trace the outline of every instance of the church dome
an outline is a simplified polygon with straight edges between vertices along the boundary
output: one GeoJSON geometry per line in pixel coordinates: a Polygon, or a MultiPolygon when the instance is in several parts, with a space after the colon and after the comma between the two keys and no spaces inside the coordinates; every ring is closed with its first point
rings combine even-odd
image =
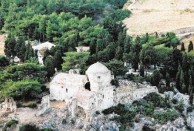
{"type": "Polygon", "coordinates": [[[99,62],[97,62],[93,64],[87,69],[86,74],[90,74],[103,73],[109,73],[110,71],[107,67],[99,62]]]}

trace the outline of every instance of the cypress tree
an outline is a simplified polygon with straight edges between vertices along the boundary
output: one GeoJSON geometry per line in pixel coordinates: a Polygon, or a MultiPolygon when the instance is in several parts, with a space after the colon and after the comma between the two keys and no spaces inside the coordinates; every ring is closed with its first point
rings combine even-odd
{"type": "Polygon", "coordinates": [[[131,39],[128,35],[125,40],[124,49],[124,53],[129,53],[130,51],[130,50],[131,46],[130,48],[131,42],[130,44],[131,40],[131,39]]]}
{"type": "Polygon", "coordinates": [[[170,85],[170,76],[168,72],[166,74],[166,85],[169,89],[170,85]]]}
{"type": "Polygon", "coordinates": [[[90,45],[90,55],[96,54],[96,47],[97,49],[96,44],[95,40],[91,40],[90,45]]]}
{"type": "Polygon", "coordinates": [[[180,79],[181,92],[184,93],[186,92],[186,88],[184,74],[184,72],[181,68],[180,79]]]}
{"type": "Polygon", "coordinates": [[[181,69],[182,71],[181,65],[179,63],[178,71],[176,75],[176,86],[179,91],[181,90],[180,79],[181,69]]]}
{"type": "Polygon", "coordinates": [[[55,68],[56,66],[57,70],[61,70],[62,68],[61,64],[63,63],[62,54],[60,50],[57,50],[55,53],[53,59],[54,57],[55,68]]]}
{"type": "Polygon", "coordinates": [[[51,76],[52,77],[54,75],[55,71],[55,66],[53,57],[49,56],[47,57],[46,58],[44,64],[46,68],[47,72],[47,77],[49,81],[51,76]]]}
{"type": "Polygon", "coordinates": [[[116,50],[115,58],[118,60],[122,60],[123,56],[123,51],[121,46],[118,46],[116,50]]]}
{"type": "Polygon", "coordinates": [[[16,54],[15,50],[13,49],[15,49],[16,41],[14,37],[8,37],[6,41],[5,42],[5,47],[4,51],[6,56],[9,58],[14,58],[16,54]]]}
{"type": "Polygon", "coordinates": [[[193,42],[191,40],[188,47],[188,51],[189,53],[192,49],[193,51],[193,42]]]}
{"type": "Polygon", "coordinates": [[[181,51],[185,51],[185,47],[183,41],[181,44],[181,51]]]}
{"type": "Polygon", "coordinates": [[[189,90],[188,88],[189,96],[190,104],[193,105],[193,90],[192,77],[190,72],[189,83],[189,90]]]}
{"type": "Polygon", "coordinates": [[[140,76],[144,77],[145,73],[144,75],[144,65],[142,63],[140,66],[140,71],[139,69],[140,75],[140,76]]]}

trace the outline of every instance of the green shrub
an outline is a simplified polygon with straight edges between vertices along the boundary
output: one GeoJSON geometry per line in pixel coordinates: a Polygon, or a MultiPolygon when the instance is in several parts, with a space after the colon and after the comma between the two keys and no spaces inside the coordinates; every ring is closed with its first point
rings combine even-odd
{"type": "Polygon", "coordinates": [[[7,122],[3,128],[2,131],[7,131],[7,128],[9,128],[13,125],[19,124],[17,123],[19,122],[15,120],[11,120],[7,122]]]}
{"type": "Polygon", "coordinates": [[[165,101],[165,99],[158,94],[156,93],[151,93],[149,94],[142,99],[144,99],[149,102],[152,102],[154,107],[167,107],[168,102],[167,104],[165,101]]]}
{"type": "Polygon", "coordinates": [[[176,106],[175,107],[176,111],[177,109],[181,114],[184,110],[184,106],[182,101],[176,106]]]}
{"type": "Polygon", "coordinates": [[[119,115],[120,116],[112,119],[114,120],[121,123],[123,125],[129,125],[133,124],[131,123],[133,120],[136,114],[136,113],[135,111],[131,111],[126,108],[125,105],[121,104],[118,104],[117,106],[109,108],[104,110],[103,112],[105,115],[113,113],[113,112],[119,115]]]}
{"type": "Polygon", "coordinates": [[[23,107],[36,108],[37,108],[37,102],[35,101],[32,101],[22,104],[23,107]]]}
{"type": "Polygon", "coordinates": [[[167,111],[156,113],[154,114],[154,118],[158,120],[159,123],[163,124],[169,121],[173,121],[174,120],[179,116],[177,112],[174,110],[165,110],[167,111]]]}
{"type": "Polygon", "coordinates": [[[111,85],[113,85],[117,87],[119,86],[119,83],[117,79],[113,79],[112,81],[111,79],[111,85]]]}
{"type": "Polygon", "coordinates": [[[0,87],[2,86],[2,88],[0,92],[0,95],[4,97],[13,97],[15,99],[19,99],[19,100],[23,99],[27,99],[34,98],[40,93],[42,92],[41,88],[42,86],[38,81],[34,80],[23,80],[21,81],[14,82],[12,81],[6,82],[2,85],[1,84],[0,87]]]}
{"type": "Polygon", "coordinates": [[[25,124],[27,125],[22,125],[19,129],[19,131],[40,131],[40,130],[36,125],[30,124],[25,124]]]}

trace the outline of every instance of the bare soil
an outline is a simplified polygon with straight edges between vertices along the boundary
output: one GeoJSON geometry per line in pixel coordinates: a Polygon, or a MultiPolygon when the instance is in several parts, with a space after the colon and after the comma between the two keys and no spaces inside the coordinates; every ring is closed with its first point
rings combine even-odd
{"type": "Polygon", "coordinates": [[[193,22],[194,14],[194,0],[130,0],[129,4],[128,4],[124,7],[132,11],[132,15],[128,18],[127,18],[123,21],[126,26],[128,29],[128,34],[131,35],[141,35],[146,33],[163,32],[167,32],[177,30],[184,28],[194,27],[194,20],[193,22]]]}

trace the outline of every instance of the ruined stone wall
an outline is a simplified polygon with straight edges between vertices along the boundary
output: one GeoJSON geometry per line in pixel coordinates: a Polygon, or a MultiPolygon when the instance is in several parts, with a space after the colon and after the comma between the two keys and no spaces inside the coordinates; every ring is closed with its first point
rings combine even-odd
{"type": "Polygon", "coordinates": [[[85,84],[86,82],[87,84],[87,80],[86,76],[75,74],[71,74],[61,73],[54,77],[54,78],[50,84],[50,99],[53,100],[58,100],[62,101],[63,100],[67,100],[71,98],[72,97],[76,96],[76,95],[80,89],[80,88],[84,88],[85,84]]]}

